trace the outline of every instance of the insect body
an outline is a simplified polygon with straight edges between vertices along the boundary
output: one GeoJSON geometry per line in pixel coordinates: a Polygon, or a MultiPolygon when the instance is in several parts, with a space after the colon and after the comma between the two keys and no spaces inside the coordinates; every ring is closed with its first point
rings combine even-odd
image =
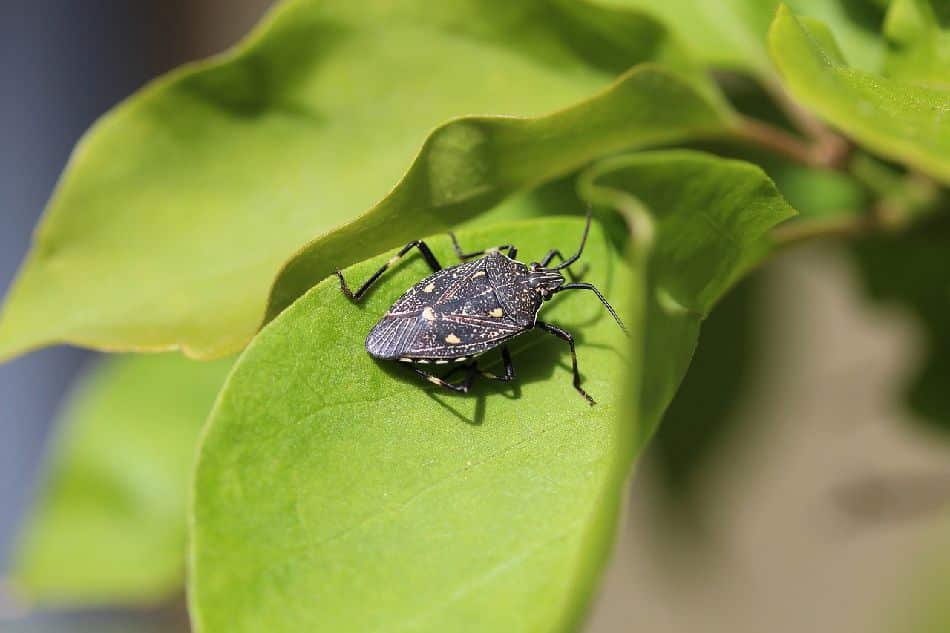
{"type": "Polygon", "coordinates": [[[375,358],[406,362],[418,375],[432,383],[457,392],[467,393],[477,376],[509,382],[516,377],[506,342],[530,329],[539,329],[563,340],[570,346],[574,387],[593,405],[594,401],[581,386],[573,336],[555,325],[536,319],[542,304],[559,292],[566,290],[589,290],[595,293],[623,330],[623,324],[603,295],[591,284],[566,280],[561,273],[580,258],[589,232],[591,217],[589,212],[579,248],[573,256],[566,259],[554,248],[540,261],[528,265],[516,260],[517,250],[513,245],[504,245],[483,251],[464,254],[454,235],[450,234],[457,255],[463,263],[443,269],[425,243],[421,241],[410,242],[354,292],[349,289],[342,274],[337,271],[343,293],[357,303],[389,267],[415,247],[435,272],[414,286],[398,299],[366,337],[365,348],[375,358]],[[505,370],[501,376],[488,372],[478,366],[476,356],[500,346],[505,370]],[[429,371],[425,365],[454,365],[441,377],[429,371]],[[458,383],[449,382],[449,378],[462,370],[466,376],[458,383]],[[547,267],[555,257],[562,261],[557,266],[547,267]]]}

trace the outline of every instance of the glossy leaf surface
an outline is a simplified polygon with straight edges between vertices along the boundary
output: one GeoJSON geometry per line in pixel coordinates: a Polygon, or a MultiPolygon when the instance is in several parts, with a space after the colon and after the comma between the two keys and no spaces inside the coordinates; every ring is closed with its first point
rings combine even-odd
{"type": "MultiPolygon", "coordinates": [[[[245,43],[221,59],[186,67],[151,84],[100,120],[79,144],[40,225],[34,245],[0,315],[0,359],[61,340],[106,350],[161,350],[179,348],[198,357],[220,356],[241,349],[260,325],[274,275],[294,252],[316,236],[355,218],[386,197],[389,208],[436,218],[446,227],[488,207],[470,197],[491,198],[535,183],[581,161],[639,142],[675,140],[697,127],[695,118],[680,123],[675,114],[695,115],[701,105],[686,83],[713,94],[660,23],[640,13],[568,0],[463,0],[451,3],[290,0],[281,4],[245,43]],[[532,130],[552,132],[551,120],[534,118],[592,97],[634,64],[652,60],[683,71],[691,79],[647,82],[657,92],[638,92],[618,101],[604,95],[554,121],[562,139],[567,126],[589,117],[612,129],[577,131],[568,145],[546,144],[532,130]],[[529,117],[524,123],[510,122],[533,155],[513,151],[500,158],[479,119],[448,126],[426,140],[433,129],[457,117],[475,114],[529,117]],[[640,122],[651,112],[665,113],[649,131],[630,137],[624,114],[640,122]],[[393,191],[415,158],[423,192],[407,183],[393,191]]],[[[386,249],[389,243],[350,242],[348,264],[386,249]]],[[[717,117],[703,110],[699,127],[717,126],[717,117]]]]}
{"type": "Polygon", "coordinates": [[[883,156],[906,163],[945,182],[950,181],[950,92],[905,83],[860,71],[843,64],[811,34],[787,7],[782,5],[771,27],[769,35],[770,51],[787,87],[796,98],[867,148],[883,156]]]}

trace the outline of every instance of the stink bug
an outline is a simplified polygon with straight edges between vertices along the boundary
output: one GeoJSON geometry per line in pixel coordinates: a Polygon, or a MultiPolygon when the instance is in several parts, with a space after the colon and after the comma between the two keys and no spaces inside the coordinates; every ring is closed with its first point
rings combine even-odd
{"type": "Polygon", "coordinates": [[[564,290],[589,290],[595,294],[625,333],[625,327],[613,308],[593,284],[575,281],[569,267],[581,257],[589,232],[592,214],[588,212],[579,248],[575,254],[565,259],[557,249],[550,250],[541,261],[526,265],[516,259],[517,249],[510,244],[471,253],[463,252],[454,234],[450,233],[455,252],[462,263],[443,269],[425,242],[416,240],[406,245],[354,292],[349,289],[341,272],[337,271],[342,292],[353,302],[359,302],[371,286],[396,262],[415,247],[434,272],[404,293],[367,335],[365,346],[368,353],[378,359],[403,361],[417,374],[437,386],[467,394],[476,376],[508,382],[516,377],[506,342],[529,330],[537,329],[564,340],[570,347],[574,387],[592,406],[595,402],[581,386],[573,335],[555,325],[538,320],[537,315],[543,303],[564,290]],[[497,375],[479,368],[476,356],[500,346],[505,374],[497,375]],[[448,372],[439,377],[419,366],[428,364],[444,365],[458,363],[448,372]],[[460,382],[452,383],[448,379],[459,370],[467,373],[460,382]],[[567,284],[561,270],[566,270],[573,281],[567,284]],[[554,257],[562,262],[549,268],[554,257]]]}

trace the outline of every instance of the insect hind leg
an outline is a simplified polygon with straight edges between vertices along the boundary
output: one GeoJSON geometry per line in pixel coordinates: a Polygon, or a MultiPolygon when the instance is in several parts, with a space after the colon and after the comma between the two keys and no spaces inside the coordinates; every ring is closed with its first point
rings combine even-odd
{"type": "Polygon", "coordinates": [[[340,286],[342,293],[355,303],[359,302],[364,295],[375,282],[393,265],[412,249],[417,248],[434,273],[442,270],[442,266],[435,257],[426,243],[420,240],[416,240],[407,244],[355,291],[350,290],[341,271],[337,269],[336,274],[340,281],[340,286]]]}
{"type": "Polygon", "coordinates": [[[505,382],[512,382],[515,378],[515,373],[508,347],[504,346],[501,351],[502,359],[504,366],[505,373],[502,375],[498,375],[481,369],[476,367],[480,375],[485,378],[505,382]]]}
{"type": "Polygon", "coordinates": [[[454,369],[442,377],[436,375],[414,366],[410,367],[415,373],[427,381],[445,389],[458,393],[467,394],[478,374],[478,370],[475,363],[463,367],[454,369]],[[446,380],[459,369],[464,369],[468,372],[463,380],[457,383],[453,383],[446,380]]]}
{"type": "Polygon", "coordinates": [[[466,253],[462,249],[454,233],[450,232],[448,234],[452,242],[454,251],[461,262],[472,258],[482,256],[491,250],[501,251],[506,250],[509,258],[516,258],[517,250],[512,244],[506,244],[488,249],[466,253]]]}
{"type": "Polygon", "coordinates": [[[508,346],[503,346],[502,351],[502,360],[504,364],[504,374],[500,375],[481,369],[476,361],[467,364],[454,367],[440,377],[413,366],[413,371],[426,380],[431,383],[456,392],[467,393],[477,377],[504,382],[512,382],[515,378],[515,373],[508,346]],[[465,379],[458,383],[453,383],[448,380],[460,371],[467,371],[465,379]]]}

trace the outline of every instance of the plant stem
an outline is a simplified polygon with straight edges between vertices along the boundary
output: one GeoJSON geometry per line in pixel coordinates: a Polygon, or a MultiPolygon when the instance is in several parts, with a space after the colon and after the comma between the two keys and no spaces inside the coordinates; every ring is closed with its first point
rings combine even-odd
{"type": "Polygon", "coordinates": [[[782,129],[749,117],[742,117],[736,131],[738,138],[771,151],[787,158],[797,163],[812,165],[812,157],[810,147],[800,138],[782,129]]]}
{"type": "Polygon", "coordinates": [[[763,87],[779,107],[786,115],[790,121],[794,125],[805,135],[814,141],[819,143],[822,138],[834,133],[822,123],[819,119],[793,99],[778,81],[766,81],[763,87]]]}
{"type": "Polygon", "coordinates": [[[873,232],[878,227],[877,212],[868,211],[860,214],[848,213],[836,217],[818,218],[809,220],[791,221],[776,227],[772,232],[772,239],[781,247],[787,247],[822,238],[853,238],[873,232]]]}
{"type": "Polygon", "coordinates": [[[736,137],[785,157],[794,162],[813,168],[842,170],[846,168],[851,148],[850,143],[840,136],[833,134],[811,142],[805,140],[778,127],[753,118],[743,116],[735,130],[736,137]]]}

